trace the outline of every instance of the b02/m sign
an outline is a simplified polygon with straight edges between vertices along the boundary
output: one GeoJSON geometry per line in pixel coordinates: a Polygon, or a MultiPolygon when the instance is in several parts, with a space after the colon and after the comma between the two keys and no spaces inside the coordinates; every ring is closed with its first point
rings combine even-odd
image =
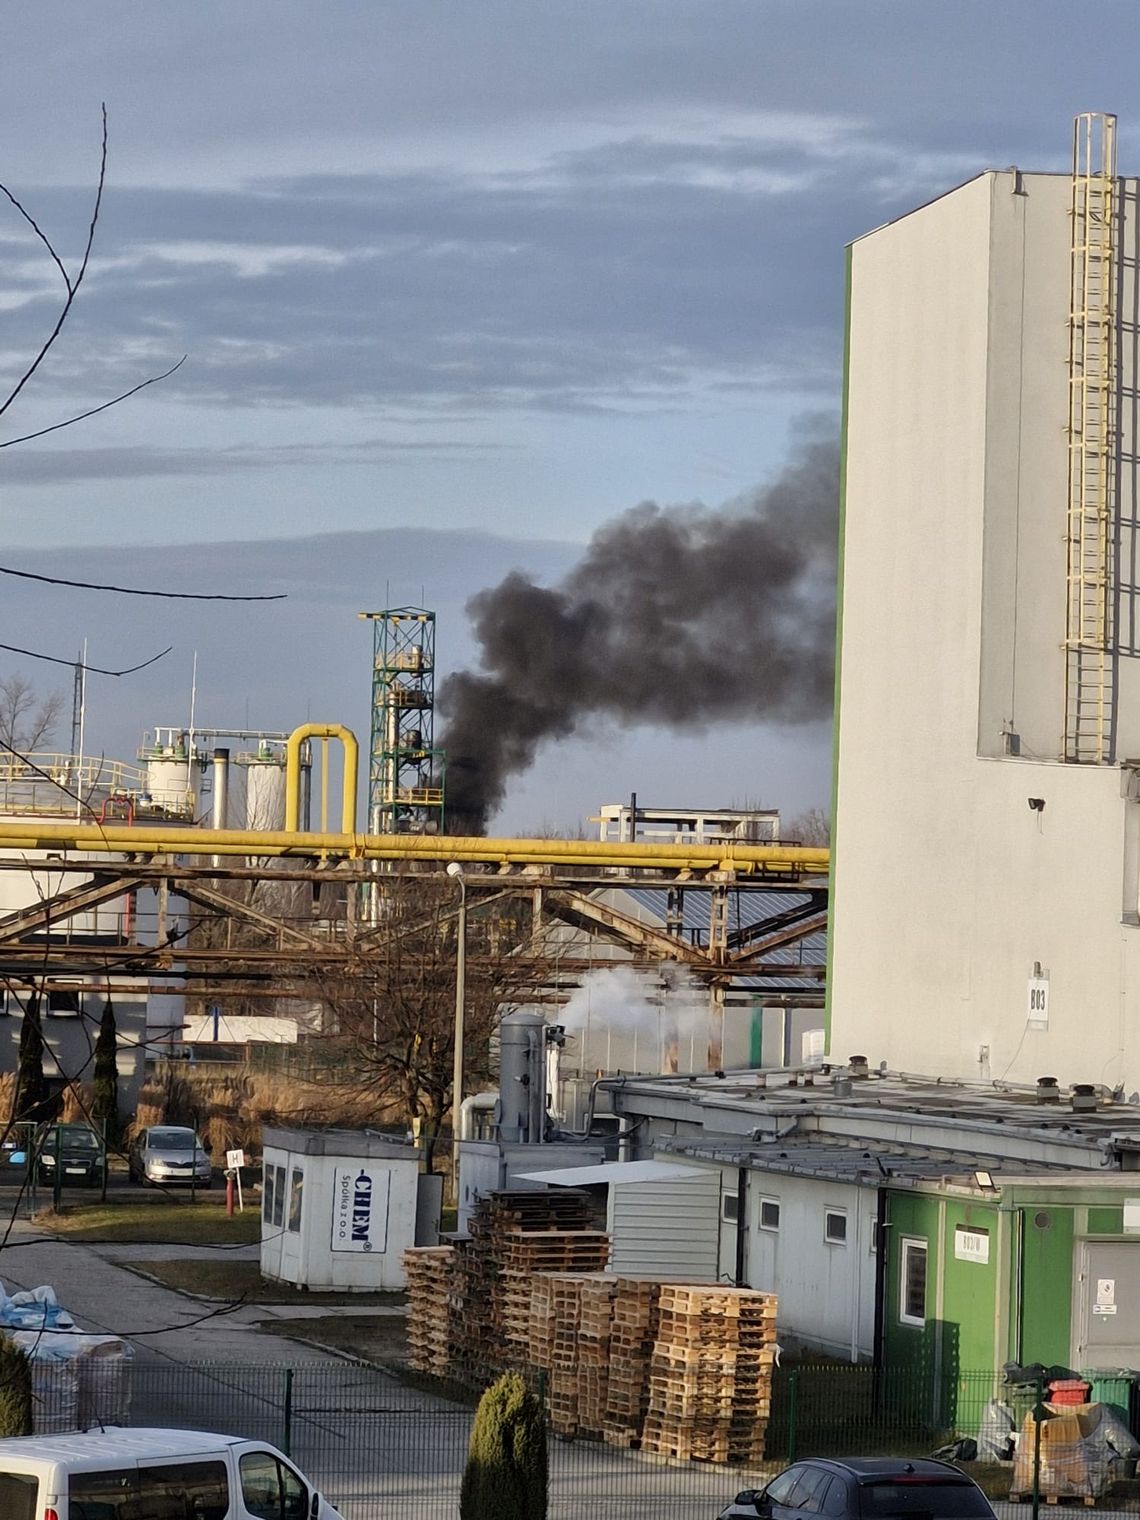
{"type": "Polygon", "coordinates": [[[384,1253],[387,1244],[391,1170],[361,1165],[353,1167],[335,1167],[334,1175],[331,1246],[333,1252],[357,1252],[384,1253]]]}

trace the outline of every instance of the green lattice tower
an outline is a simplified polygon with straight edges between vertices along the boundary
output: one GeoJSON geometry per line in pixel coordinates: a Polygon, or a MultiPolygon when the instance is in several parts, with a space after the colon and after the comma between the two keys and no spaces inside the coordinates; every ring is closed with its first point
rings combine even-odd
{"type": "Polygon", "coordinates": [[[375,833],[421,833],[442,831],[444,804],[442,753],[434,749],[433,734],[435,644],[435,613],[419,607],[405,607],[359,614],[373,623],[373,655],[368,828],[375,833]]]}

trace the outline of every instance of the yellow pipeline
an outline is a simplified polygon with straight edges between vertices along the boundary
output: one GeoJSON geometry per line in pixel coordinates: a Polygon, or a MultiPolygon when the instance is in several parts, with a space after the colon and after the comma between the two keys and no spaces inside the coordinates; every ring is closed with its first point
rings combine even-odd
{"type": "MultiPolygon", "coordinates": [[[[342,805],[342,830],[345,835],[354,835],[356,830],[357,779],[359,746],[355,735],[347,727],[337,724],[309,724],[298,727],[291,733],[286,745],[286,792],[285,831],[296,835],[300,822],[301,780],[301,749],[306,739],[317,738],[321,739],[340,738],[344,755],[342,805]]],[[[328,776],[326,745],[322,759],[322,796],[327,806],[328,776]]],[[[269,854],[273,852],[267,850],[244,852],[269,854]]],[[[221,848],[216,853],[228,853],[221,848]]],[[[322,805],[322,816],[327,809],[322,805]]]]}
{"type": "Polygon", "coordinates": [[[135,826],[118,824],[42,823],[32,820],[0,824],[0,853],[33,850],[128,854],[133,855],[287,857],[335,856],[358,859],[438,861],[478,864],[712,870],[731,870],[746,876],[767,873],[825,875],[829,868],[829,850],[822,848],[766,844],[699,845],[538,839],[489,838],[480,836],[374,835],[278,831],[206,830],[145,823],[135,826]]]}

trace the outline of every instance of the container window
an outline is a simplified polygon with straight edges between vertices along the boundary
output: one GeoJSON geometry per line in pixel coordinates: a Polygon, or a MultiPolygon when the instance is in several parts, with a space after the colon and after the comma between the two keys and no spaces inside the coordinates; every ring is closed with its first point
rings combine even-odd
{"type": "Polygon", "coordinates": [[[926,1316],[927,1245],[925,1240],[905,1238],[900,1242],[900,1282],[899,1319],[901,1323],[919,1328],[925,1328],[926,1316]]]}
{"type": "Polygon", "coordinates": [[[735,1192],[722,1193],[721,1202],[721,1217],[723,1222],[734,1224],[739,1222],[739,1197],[735,1192]]]}
{"type": "Polygon", "coordinates": [[[847,1215],[845,1210],[827,1209],[825,1213],[825,1224],[824,1237],[826,1243],[837,1245],[847,1245],[847,1215]]]}
{"type": "Polygon", "coordinates": [[[781,1205],[779,1200],[763,1198],[760,1201],[760,1208],[759,1225],[762,1230],[773,1232],[778,1232],[780,1228],[781,1216],[781,1205]]]}
{"type": "Polygon", "coordinates": [[[263,1181],[263,1193],[262,1204],[263,1220],[266,1225],[272,1226],[276,1191],[276,1167],[267,1164],[264,1168],[263,1181]]]}
{"type": "Polygon", "coordinates": [[[303,1169],[295,1168],[292,1173],[289,1207],[288,1231],[299,1234],[301,1226],[304,1176],[303,1169]]]}
{"type": "Polygon", "coordinates": [[[284,1167],[275,1167],[274,1196],[273,1206],[272,1223],[275,1227],[281,1227],[284,1222],[286,1182],[286,1173],[284,1167]]]}

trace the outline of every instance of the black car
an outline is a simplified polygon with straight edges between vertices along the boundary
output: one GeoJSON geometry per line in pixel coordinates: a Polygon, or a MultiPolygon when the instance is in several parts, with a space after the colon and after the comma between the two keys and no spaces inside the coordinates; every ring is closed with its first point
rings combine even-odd
{"type": "Polygon", "coordinates": [[[976,1483],[953,1465],[936,1460],[884,1458],[818,1459],[795,1463],[762,1489],[742,1491],[721,1513],[719,1520],[800,1520],[811,1514],[842,1520],[894,1520],[944,1520],[994,1520],[994,1510],[976,1483]]]}
{"type": "Polygon", "coordinates": [[[58,1165],[64,1185],[100,1186],[105,1162],[105,1150],[102,1140],[88,1125],[77,1123],[64,1123],[43,1127],[36,1137],[37,1179],[43,1185],[53,1186],[58,1165]]]}

